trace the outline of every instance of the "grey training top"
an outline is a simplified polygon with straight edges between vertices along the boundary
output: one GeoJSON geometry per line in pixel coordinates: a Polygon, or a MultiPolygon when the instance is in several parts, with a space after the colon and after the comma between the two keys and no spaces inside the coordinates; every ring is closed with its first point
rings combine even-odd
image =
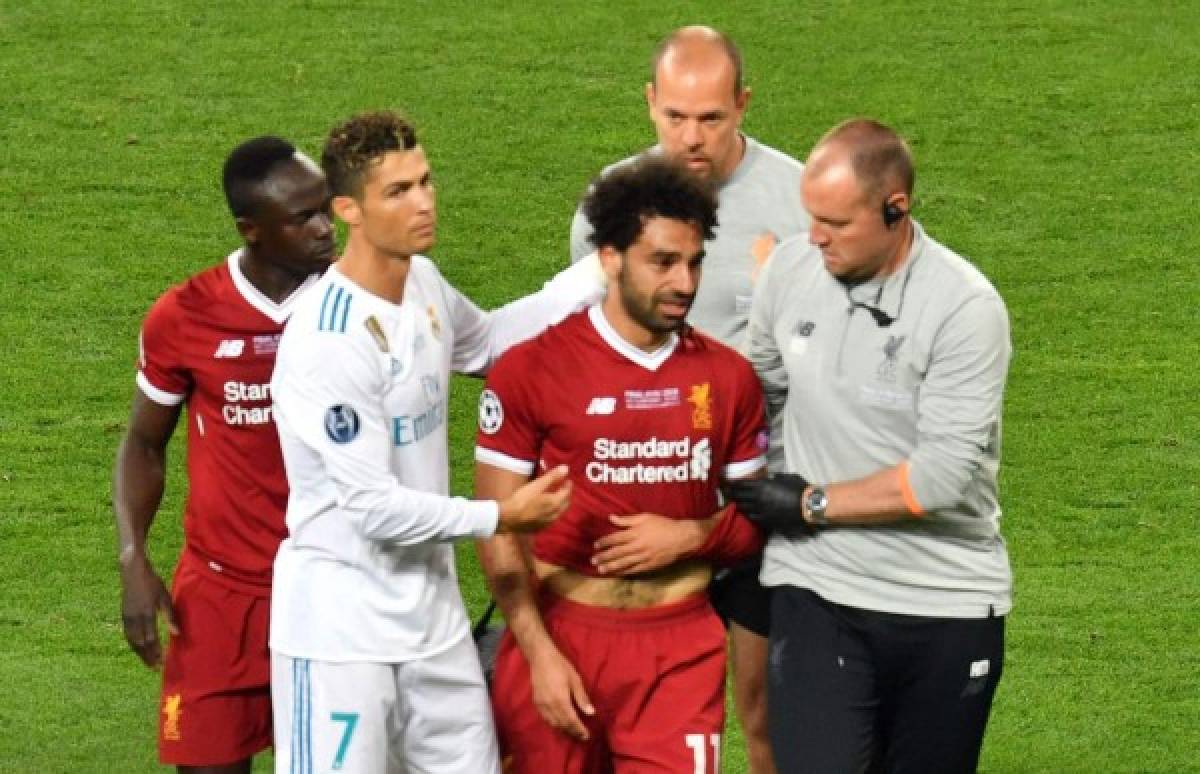
{"type": "MultiPolygon", "coordinates": [[[[752,272],[756,266],[750,250],[754,242],[769,231],[780,241],[807,229],[809,218],[802,206],[799,191],[803,164],[781,152],[745,136],[745,153],[732,175],[719,189],[718,227],[715,238],[706,244],[703,276],[688,320],[692,325],[735,349],[744,350],[746,325],[752,299],[752,272]]],[[[581,210],[577,210],[571,225],[571,257],[573,262],[596,250],[589,240],[592,230],[581,210]]],[[[631,157],[606,167],[604,173],[638,158],[631,157]]],[[[661,152],[658,145],[648,152],[661,152]]]]}
{"type": "Polygon", "coordinates": [[[766,548],[762,580],[766,586],[787,585],[809,589],[831,602],[875,611],[936,617],[973,618],[1005,614],[1011,609],[1011,575],[1006,548],[999,531],[997,488],[1003,392],[1011,353],[1008,316],[1003,301],[988,280],[967,261],[930,238],[914,222],[914,241],[907,259],[895,273],[848,290],[825,269],[821,253],[802,236],[780,244],[758,281],[750,323],[748,354],[776,411],[782,408],[786,468],[817,484],[856,480],[907,460],[909,491],[925,515],[885,526],[827,528],[811,537],[772,535],[766,548]],[[851,307],[851,299],[873,305],[895,319],[890,326],[879,326],[866,309],[851,307]]]}

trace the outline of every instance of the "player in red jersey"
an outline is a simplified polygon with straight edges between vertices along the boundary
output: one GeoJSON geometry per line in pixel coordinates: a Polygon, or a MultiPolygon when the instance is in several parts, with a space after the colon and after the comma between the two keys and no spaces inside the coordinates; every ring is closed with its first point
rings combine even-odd
{"type": "Polygon", "coordinates": [[[518,773],[646,772],[716,773],[724,718],[725,632],[705,593],[715,563],[728,563],[761,548],[761,534],[733,510],[718,511],[719,480],[757,475],[765,468],[764,404],[757,379],[742,356],[684,323],[700,276],[704,238],[711,238],[716,218],[713,194],[686,170],[660,158],[645,158],[612,171],[595,184],[584,204],[609,282],[607,299],[509,352],[493,367],[481,399],[476,456],[476,496],[503,497],[543,468],[566,464],[575,487],[568,511],[526,545],[503,535],[480,544],[485,571],[510,627],[498,651],[493,688],[494,714],[508,770],[518,773]],[[672,560],[657,571],[622,577],[605,576],[596,562],[597,548],[628,528],[670,535],[672,560]]]}
{"type": "Polygon", "coordinates": [[[272,561],[285,532],[287,485],[272,416],[269,386],[278,340],[295,299],[329,267],[335,248],[329,213],[329,189],[319,168],[287,141],[262,136],[237,146],[224,164],[224,191],[244,245],[220,264],[167,291],[150,309],[141,332],[137,385],[128,429],[117,453],[114,477],[114,505],[119,542],[123,626],[129,645],[149,667],[164,669],[159,731],[160,760],[189,772],[250,772],[252,757],[272,742],[267,629],[272,561]],[[146,555],[146,539],[165,487],[166,448],[185,404],[187,408],[189,488],[184,517],[184,545],[170,595],[146,555]],[[160,612],[172,635],[164,657],[156,627],[160,612]]]}

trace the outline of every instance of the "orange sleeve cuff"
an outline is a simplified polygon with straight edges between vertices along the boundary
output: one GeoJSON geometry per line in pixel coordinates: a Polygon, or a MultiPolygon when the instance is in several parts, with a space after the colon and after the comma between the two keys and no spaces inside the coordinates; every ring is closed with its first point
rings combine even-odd
{"type": "Polygon", "coordinates": [[[916,516],[920,516],[924,515],[924,510],[913,493],[909,479],[909,463],[907,461],[900,463],[897,467],[897,473],[899,488],[903,499],[906,506],[912,515],[916,516]]]}

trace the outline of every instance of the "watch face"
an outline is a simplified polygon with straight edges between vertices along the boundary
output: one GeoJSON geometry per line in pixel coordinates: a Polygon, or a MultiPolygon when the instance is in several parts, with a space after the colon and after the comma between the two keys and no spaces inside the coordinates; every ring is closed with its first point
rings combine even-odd
{"type": "Polygon", "coordinates": [[[810,491],[807,503],[808,511],[815,516],[822,517],[827,506],[827,496],[823,489],[816,488],[810,491]]]}

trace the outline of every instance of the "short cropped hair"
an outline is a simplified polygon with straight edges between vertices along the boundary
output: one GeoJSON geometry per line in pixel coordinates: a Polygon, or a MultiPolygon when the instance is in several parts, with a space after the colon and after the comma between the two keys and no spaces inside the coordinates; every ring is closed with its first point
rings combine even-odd
{"type": "Polygon", "coordinates": [[[329,134],[321,155],[321,166],[327,176],[333,196],[360,196],[367,172],[371,166],[380,162],[385,154],[394,151],[412,150],[418,143],[414,127],[402,116],[392,111],[374,111],[359,114],[334,127],[329,134]]]}
{"type": "Polygon", "coordinates": [[[644,154],[631,163],[622,165],[601,176],[591,187],[582,205],[583,212],[593,229],[591,240],[597,248],[610,246],[623,253],[639,238],[646,220],[657,216],[695,224],[700,227],[705,240],[712,240],[717,223],[717,198],[713,187],[675,162],[657,154],[644,154]]]}
{"type": "Polygon", "coordinates": [[[740,95],[743,90],[743,60],[739,49],[732,39],[722,32],[711,28],[703,27],[684,27],[674,31],[659,42],[653,53],[651,60],[651,81],[657,88],[657,72],[663,58],[680,39],[686,35],[695,33],[700,30],[704,30],[711,34],[713,41],[719,45],[729,59],[734,69],[734,96],[740,95]]]}
{"type": "Polygon", "coordinates": [[[296,147],[282,138],[271,136],[260,136],[242,143],[231,152],[224,163],[222,180],[225,197],[230,210],[235,218],[253,216],[261,202],[257,190],[278,165],[295,159],[296,147]]]}
{"type": "Polygon", "coordinates": [[[835,143],[845,149],[860,187],[869,197],[884,196],[900,188],[911,197],[915,182],[915,169],[912,153],[906,141],[893,129],[875,120],[863,118],[855,118],[843,122],[826,133],[817,143],[818,148],[835,143]]]}

